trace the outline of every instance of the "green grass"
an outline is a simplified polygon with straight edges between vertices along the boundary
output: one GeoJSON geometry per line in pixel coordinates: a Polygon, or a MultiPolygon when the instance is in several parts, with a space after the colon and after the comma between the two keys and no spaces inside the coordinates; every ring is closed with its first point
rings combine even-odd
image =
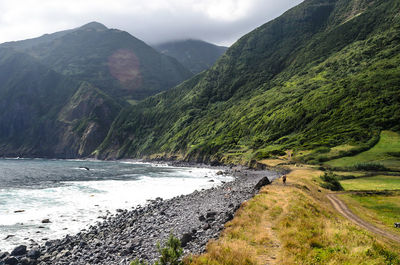
{"type": "Polygon", "coordinates": [[[398,133],[390,131],[382,131],[381,133],[379,142],[375,146],[369,150],[354,156],[341,158],[326,162],[325,164],[332,167],[343,168],[350,168],[363,163],[378,163],[382,165],[387,168],[394,170],[400,170],[400,158],[396,156],[396,153],[400,151],[400,136],[398,133]]]}
{"type": "Polygon", "coordinates": [[[366,173],[354,171],[347,172],[343,171],[334,171],[333,173],[338,176],[339,176],[340,179],[344,179],[355,178],[364,177],[366,173]]]}
{"type": "Polygon", "coordinates": [[[367,177],[363,178],[349,179],[340,181],[341,184],[345,190],[394,190],[399,189],[400,191],[400,176],[386,176],[380,175],[382,176],[367,177]]]}
{"type": "Polygon", "coordinates": [[[383,228],[400,234],[400,229],[394,228],[394,222],[400,222],[400,195],[390,196],[378,195],[368,196],[364,196],[353,194],[351,195],[344,195],[340,196],[346,201],[346,203],[351,207],[349,208],[362,218],[367,220],[383,228]]]}

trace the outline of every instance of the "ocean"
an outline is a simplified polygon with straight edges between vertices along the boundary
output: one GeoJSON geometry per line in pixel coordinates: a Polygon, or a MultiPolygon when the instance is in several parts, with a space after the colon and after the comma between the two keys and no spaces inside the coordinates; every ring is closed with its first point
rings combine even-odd
{"type": "Polygon", "coordinates": [[[115,214],[118,209],[130,209],[139,205],[145,205],[146,201],[159,197],[166,199],[198,190],[212,188],[224,182],[233,180],[232,176],[217,175],[218,170],[207,168],[177,167],[160,164],[122,161],[52,160],[38,159],[0,159],[0,251],[10,251],[16,246],[22,244],[29,245],[34,242],[44,244],[46,240],[60,238],[68,234],[74,234],[100,221],[108,214],[115,214]],[[43,220],[49,219],[48,223],[43,220]]]}

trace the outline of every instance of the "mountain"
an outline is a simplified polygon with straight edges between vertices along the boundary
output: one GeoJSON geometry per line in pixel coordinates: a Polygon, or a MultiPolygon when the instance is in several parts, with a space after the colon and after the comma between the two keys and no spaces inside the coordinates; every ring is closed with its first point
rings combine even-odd
{"type": "Polygon", "coordinates": [[[121,108],[116,102],[98,90],[87,84],[79,82],[56,72],[29,55],[4,48],[0,48],[0,148],[2,156],[17,156],[26,155],[38,157],[77,157],[89,155],[104,139],[113,120],[121,108]]]}
{"type": "Polygon", "coordinates": [[[122,111],[115,120],[106,139],[96,151],[97,156],[101,158],[141,157],[147,155],[178,158],[195,161],[210,161],[237,162],[241,160],[261,159],[271,154],[279,154],[288,149],[301,150],[310,150],[320,147],[361,146],[367,144],[384,128],[400,132],[400,29],[399,0],[307,0],[276,19],[261,26],[240,39],[208,70],[168,91],[147,99],[137,105],[122,111]]]}
{"type": "Polygon", "coordinates": [[[228,49],[227,47],[219,46],[199,40],[194,40],[190,39],[188,40],[176,41],[168,42],[156,45],[153,47],[163,54],[167,55],[176,59],[183,65],[193,73],[196,74],[201,72],[211,67],[224,52],[228,49]]]}
{"type": "Polygon", "coordinates": [[[0,47],[11,48],[16,51],[28,54],[35,58],[43,64],[59,73],[81,81],[87,81],[115,98],[139,100],[172,87],[192,76],[190,72],[173,58],[161,54],[140,40],[126,32],[115,29],[109,29],[105,26],[95,21],[78,28],[45,35],[38,38],[1,44],[0,47]]]}
{"type": "Polygon", "coordinates": [[[99,23],[93,22],[78,28],[45,35],[38,38],[0,44],[0,156],[58,157],[62,158],[88,157],[102,142],[106,136],[113,121],[123,107],[129,105],[127,101],[131,103],[172,87],[193,74],[174,59],[159,53],[149,46],[125,32],[108,28],[99,23]]]}

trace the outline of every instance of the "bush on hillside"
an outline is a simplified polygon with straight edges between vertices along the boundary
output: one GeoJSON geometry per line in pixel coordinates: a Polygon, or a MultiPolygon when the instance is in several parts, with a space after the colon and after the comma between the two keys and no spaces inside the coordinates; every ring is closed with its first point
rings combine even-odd
{"type": "Polygon", "coordinates": [[[400,157],[400,152],[387,152],[387,154],[393,157],[400,157]]]}
{"type": "Polygon", "coordinates": [[[324,175],[323,175],[320,177],[323,182],[321,185],[324,188],[334,191],[340,191],[344,190],[339,181],[339,180],[338,176],[331,172],[325,172],[324,175]]]}
{"type": "Polygon", "coordinates": [[[328,153],[332,150],[331,149],[330,147],[326,147],[322,146],[323,147],[319,147],[313,151],[315,152],[313,153],[319,153],[321,154],[328,153]]]}
{"type": "Polygon", "coordinates": [[[257,160],[259,160],[273,157],[282,156],[286,155],[286,152],[282,150],[276,149],[275,150],[265,151],[262,150],[257,152],[255,156],[257,160]]]}
{"type": "Polygon", "coordinates": [[[383,165],[379,163],[371,162],[367,162],[369,163],[358,163],[353,166],[356,170],[374,171],[387,171],[388,169],[383,165]]]}

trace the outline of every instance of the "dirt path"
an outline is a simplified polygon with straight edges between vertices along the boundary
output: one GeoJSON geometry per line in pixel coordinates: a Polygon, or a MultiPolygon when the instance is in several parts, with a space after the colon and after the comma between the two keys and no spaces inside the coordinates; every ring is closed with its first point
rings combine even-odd
{"type": "Polygon", "coordinates": [[[337,194],[328,194],[327,196],[337,211],[339,211],[342,215],[356,224],[376,234],[378,234],[394,241],[398,243],[400,243],[400,237],[389,232],[381,229],[363,220],[356,215],[348,209],[348,207],[335,195],[337,194]]]}

